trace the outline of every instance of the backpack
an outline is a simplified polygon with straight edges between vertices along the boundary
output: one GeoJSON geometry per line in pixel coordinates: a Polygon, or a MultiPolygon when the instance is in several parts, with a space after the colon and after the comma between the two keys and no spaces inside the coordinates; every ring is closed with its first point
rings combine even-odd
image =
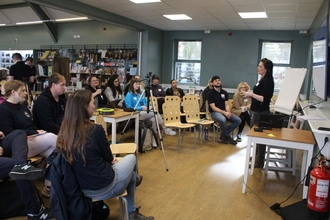
{"type": "Polygon", "coordinates": [[[2,181],[4,182],[0,182],[0,219],[5,219],[18,216],[26,216],[27,214],[25,209],[25,205],[20,193],[20,192],[17,187],[15,181],[7,180],[2,181]]]}
{"type": "Polygon", "coordinates": [[[103,200],[99,200],[101,201],[94,201],[92,204],[92,220],[103,220],[107,219],[110,213],[110,210],[107,204],[105,204],[103,200]]]}
{"type": "Polygon", "coordinates": [[[141,152],[143,153],[147,150],[151,150],[152,148],[153,139],[155,139],[158,147],[158,142],[156,134],[153,129],[152,126],[152,122],[149,120],[143,120],[145,121],[140,121],[139,127],[140,131],[139,146],[139,152],[141,152]]]}

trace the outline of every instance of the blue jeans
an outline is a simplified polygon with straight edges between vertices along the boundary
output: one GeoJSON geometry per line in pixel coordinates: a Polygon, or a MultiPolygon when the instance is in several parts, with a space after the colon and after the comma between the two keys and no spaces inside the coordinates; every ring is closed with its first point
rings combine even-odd
{"type": "Polygon", "coordinates": [[[127,200],[127,207],[130,214],[132,212],[136,210],[135,203],[136,176],[135,168],[136,164],[136,156],[132,154],[126,156],[116,163],[112,167],[116,174],[115,178],[112,183],[108,186],[102,189],[98,190],[82,190],[85,196],[93,199],[94,200],[103,200],[115,197],[123,193],[126,188],[127,194],[125,197],[127,200]]]}
{"type": "Polygon", "coordinates": [[[229,119],[225,117],[222,113],[216,112],[211,112],[211,116],[213,120],[219,123],[222,130],[222,135],[225,135],[223,136],[228,137],[231,132],[237,127],[238,127],[241,122],[241,120],[237,115],[233,114],[232,113],[232,117],[229,119]],[[228,127],[227,125],[227,121],[230,121],[231,123],[228,127]]]}

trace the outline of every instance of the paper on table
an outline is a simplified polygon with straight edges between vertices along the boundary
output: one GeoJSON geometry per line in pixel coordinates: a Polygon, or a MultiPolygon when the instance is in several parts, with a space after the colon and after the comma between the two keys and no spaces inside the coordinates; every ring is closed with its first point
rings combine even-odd
{"type": "Polygon", "coordinates": [[[310,120],[322,120],[324,121],[328,119],[319,116],[313,115],[303,115],[301,116],[297,116],[297,119],[310,120]]]}

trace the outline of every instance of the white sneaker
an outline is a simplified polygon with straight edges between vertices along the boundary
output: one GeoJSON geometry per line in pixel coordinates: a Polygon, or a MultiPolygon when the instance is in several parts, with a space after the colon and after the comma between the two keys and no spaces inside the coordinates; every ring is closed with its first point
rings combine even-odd
{"type": "Polygon", "coordinates": [[[167,128],[164,130],[165,134],[173,136],[176,135],[176,132],[174,131],[170,128],[167,128]]]}
{"type": "Polygon", "coordinates": [[[157,148],[158,146],[156,142],[155,138],[153,138],[152,145],[153,148],[157,148]]]}

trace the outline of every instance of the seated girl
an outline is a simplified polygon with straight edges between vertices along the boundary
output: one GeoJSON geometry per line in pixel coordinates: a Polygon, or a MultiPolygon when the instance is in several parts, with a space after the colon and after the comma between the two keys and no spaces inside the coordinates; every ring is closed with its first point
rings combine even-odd
{"type": "MultiPolygon", "coordinates": [[[[57,137],[54,133],[47,133],[43,130],[39,130],[33,123],[31,113],[25,104],[20,104],[26,101],[27,95],[26,87],[24,82],[16,80],[9,80],[5,85],[5,97],[8,99],[0,105],[0,110],[1,114],[0,119],[0,130],[6,135],[18,129],[22,130],[26,133],[27,137],[28,151],[28,157],[32,157],[38,155],[47,158],[55,150],[57,137]]],[[[49,190],[46,186],[43,191],[44,195],[48,196],[49,190]]],[[[49,188],[50,183],[46,180],[46,184],[49,188]]]]}
{"type": "Polygon", "coordinates": [[[140,90],[140,84],[138,80],[132,80],[130,84],[130,88],[125,98],[125,104],[127,108],[135,108],[135,110],[140,111],[139,114],[139,120],[148,120],[152,121],[152,126],[154,131],[157,132],[156,127],[155,117],[157,117],[157,120],[159,124],[163,129],[165,134],[170,135],[176,135],[176,132],[169,128],[165,127],[164,122],[160,115],[157,113],[151,112],[147,113],[147,100],[145,97],[141,97],[140,90]]]}
{"type": "Polygon", "coordinates": [[[109,79],[106,87],[104,91],[104,93],[107,98],[108,102],[112,108],[120,107],[121,109],[124,100],[124,96],[119,83],[118,75],[114,75],[109,78],[109,79]]]}
{"type": "Polygon", "coordinates": [[[136,164],[136,156],[132,154],[126,156],[119,161],[114,159],[107,139],[104,130],[101,125],[96,125],[88,119],[92,117],[95,110],[94,101],[91,92],[86,90],[77,90],[69,97],[60,131],[59,131],[57,143],[57,152],[62,155],[71,166],[76,178],[77,183],[85,196],[94,200],[102,200],[115,197],[122,194],[126,189],[127,193],[126,197],[129,214],[129,219],[154,220],[151,216],[147,217],[141,214],[135,204],[136,176],[135,168],[136,164]]]}

